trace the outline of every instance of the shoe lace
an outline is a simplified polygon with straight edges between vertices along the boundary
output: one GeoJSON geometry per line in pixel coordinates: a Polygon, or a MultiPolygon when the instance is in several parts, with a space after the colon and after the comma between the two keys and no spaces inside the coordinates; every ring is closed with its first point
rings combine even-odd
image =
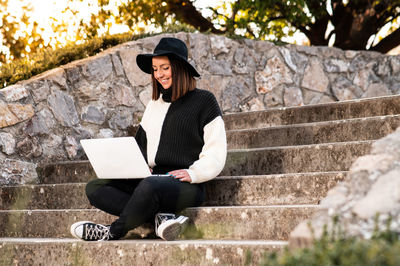
{"type": "Polygon", "coordinates": [[[156,213],[155,220],[155,224],[156,228],[164,222],[171,219],[175,219],[176,218],[175,214],[167,213],[158,213],[157,215],[156,213]]]}
{"type": "Polygon", "coordinates": [[[106,226],[98,224],[89,224],[87,225],[86,226],[86,239],[89,240],[93,240],[104,241],[108,240],[112,238],[112,234],[110,232],[110,226],[106,226]]]}

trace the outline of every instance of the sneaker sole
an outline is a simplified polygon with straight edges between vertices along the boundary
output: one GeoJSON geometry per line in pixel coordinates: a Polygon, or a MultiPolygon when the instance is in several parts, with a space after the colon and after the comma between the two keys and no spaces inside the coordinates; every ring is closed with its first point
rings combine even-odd
{"type": "Polygon", "coordinates": [[[175,240],[184,230],[188,224],[189,218],[184,216],[180,216],[176,219],[167,221],[163,223],[159,226],[157,231],[159,236],[163,239],[169,241],[175,240]]]}

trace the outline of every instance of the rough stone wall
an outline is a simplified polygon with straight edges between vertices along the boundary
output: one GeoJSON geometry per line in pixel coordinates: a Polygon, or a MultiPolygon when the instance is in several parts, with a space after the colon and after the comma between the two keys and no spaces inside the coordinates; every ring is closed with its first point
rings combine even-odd
{"type": "Polygon", "coordinates": [[[218,99],[224,113],[262,110],[274,107],[312,104],[394,94],[400,93],[400,57],[382,55],[378,53],[347,51],[327,47],[285,46],[277,46],[266,41],[234,40],[221,36],[184,33],[157,36],[123,44],[105,51],[96,56],[74,62],[57,68],[25,81],[0,90],[0,184],[35,182],[37,177],[34,170],[37,163],[65,160],[78,160],[83,158],[83,153],[78,141],[84,138],[94,138],[123,136],[133,132],[151,96],[150,76],[140,71],[136,64],[135,58],[138,53],[151,53],[162,36],[174,36],[186,42],[189,48],[189,58],[203,76],[198,81],[198,87],[212,91],[218,99]]]}
{"type": "Polygon", "coordinates": [[[302,222],[291,234],[290,239],[290,245],[293,247],[303,247],[308,246],[313,242],[314,238],[319,238],[322,234],[325,226],[329,233],[340,228],[345,236],[353,236],[368,239],[372,237],[375,230],[383,231],[389,229],[400,234],[400,127],[395,132],[373,143],[371,154],[358,158],[353,164],[345,180],[329,191],[327,196],[322,200],[320,205],[321,209],[310,220],[302,222]]]}

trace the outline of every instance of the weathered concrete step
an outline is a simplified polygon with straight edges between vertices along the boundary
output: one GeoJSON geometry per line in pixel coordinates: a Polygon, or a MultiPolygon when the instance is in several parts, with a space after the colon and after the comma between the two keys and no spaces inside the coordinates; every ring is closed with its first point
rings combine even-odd
{"type": "Polygon", "coordinates": [[[37,166],[37,172],[40,183],[45,184],[49,184],[77,182],[86,182],[97,177],[89,161],[85,160],[86,161],[66,161],[41,165],[37,166]]]}
{"type": "Polygon", "coordinates": [[[288,146],[303,145],[325,143],[354,141],[371,140],[375,140],[383,137],[393,132],[396,128],[400,126],[400,115],[389,115],[386,116],[362,118],[310,123],[262,128],[256,129],[252,129],[232,130],[227,132],[228,148],[231,149],[256,148],[265,147],[288,146]]]}
{"type": "MultiPolygon", "coordinates": [[[[266,175],[275,174],[316,172],[347,171],[354,160],[358,157],[367,154],[373,141],[353,141],[355,142],[332,143],[317,144],[311,145],[295,146],[232,150],[228,151],[227,161],[225,167],[220,176],[266,175]]],[[[86,182],[91,179],[96,178],[94,171],[88,161],[71,161],[39,166],[38,169],[39,182],[45,184],[67,183],[86,182]]]]}
{"type": "MultiPolygon", "coordinates": [[[[295,204],[316,204],[319,200],[325,196],[328,190],[344,179],[346,172],[325,172],[321,173],[304,173],[273,175],[247,176],[218,177],[206,184],[207,188],[206,200],[203,205],[210,206],[264,205],[295,204]]],[[[34,185],[25,185],[0,187],[0,210],[33,209],[84,209],[91,208],[85,194],[85,183],[68,183],[64,184],[34,185]]]]}
{"type": "Polygon", "coordinates": [[[284,125],[306,123],[323,121],[340,120],[352,118],[370,117],[377,116],[400,114],[400,94],[393,96],[389,96],[365,99],[313,105],[309,105],[298,107],[294,107],[276,108],[263,111],[230,114],[224,116],[225,125],[228,130],[234,129],[257,128],[284,125]]]}
{"type": "Polygon", "coordinates": [[[369,153],[373,141],[356,141],[352,142],[330,143],[298,146],[276,147],[267,148],[231,150],[228,154],[228,157],[224,169],[220,175],[224,176],[255,175],[266,174],[311,172],[342,171],[347,171],[356,158],[369,153]]]}
{"type": "MultiPolygon", "coordinates": [[[[184,237],[193,239],[260,239],[287,240],[290,232],[294,229],[297,224],[311,216],[318,207],[318,205],[295,205],[285,206],[278,205],[274,206],[254,206],[232,207],[207,207],[189,208],[184,211],[185,215],[189,216],[192,223],[185,232],[184,237]]],[[[22,210],[0,211],[0,222],[3,226],[0,227],[0,237],[70,237],[69,229],[70,225],[77,221],[84,220],[89,220],[100,223],[110,224],[116,217],[94,209],[87,209],[85,210],[22,210]]],[[[153,231],[153,227],[142,226],[129,233],[128,238],[138,238],[151,236],[153,231]]]]}
{"type": "Polygon", "coordinates": [[[0,238],[0,265],[83,265],[87,266],[96,265],[164,265],[168,266],[183,265],[248,265],[252,264],[257,265],[265,252],[280,250],[288,244],[283,241],[256,241],[208,240],[165,241],[155,240],[132,240],[97,242],[87,242],[71,239],[32,239],[28,238],[20,239],[0,238]]]}

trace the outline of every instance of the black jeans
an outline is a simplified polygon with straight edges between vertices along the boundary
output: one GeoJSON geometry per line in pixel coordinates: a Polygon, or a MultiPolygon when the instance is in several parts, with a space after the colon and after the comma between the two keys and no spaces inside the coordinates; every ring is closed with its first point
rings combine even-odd
{"type": "Polygon", "coordinates": [[[110,233],[117,239],[123,237],[128,231],[154,219],[155,215],[159,212],[175,213],[179,212],[188,207],[193,207],[200,206],[204,200],[205,194],[204,184],[192,184],[180,181],[171,177],[150,176],[144,179],[95,179],[89,182],[86,187],[86,194],[90,202],[93,206],[113,215],[119,216],[119,218],[111,224],[110,233]]]}

